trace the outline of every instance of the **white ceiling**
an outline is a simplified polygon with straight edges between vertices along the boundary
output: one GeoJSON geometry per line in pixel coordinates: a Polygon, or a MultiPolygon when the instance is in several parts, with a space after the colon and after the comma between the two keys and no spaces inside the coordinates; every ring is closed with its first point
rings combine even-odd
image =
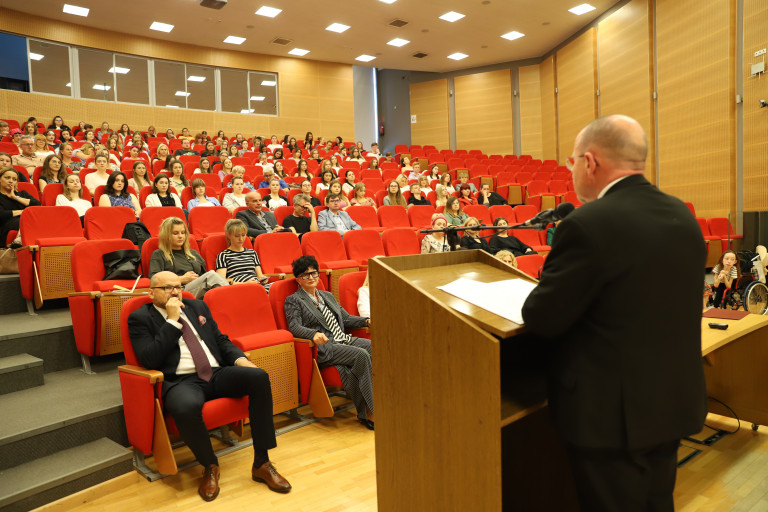
{"type": "Polygon", "coordinates": [[[398,0],[391,5],[375,0],[232,0],[220,10],[201,7],[198,0],[127,1],[101,0],[66,0],[71,4],[90,8],[88,18],[62,13],[63,0],[0,1],[3,7],[57,20],[145,37],[217,48],[290,57],[287,52],[296,47],[311,51],[303,58],[391,69],[443,72],[539,57],[551,50],[615,4],[618,0],[588,0],[597,9],[579,17],[566,10],[580,4],[581,0],[398,0]],[[263,5],[283,9],[276,18],[257,16],[254,12],[263,5]],[[148,29],[153,20],[171,24],[176,27],[168,34],[148,29]],[[439,16],[451,10],[465,14],[464,18],[453,23],[440,20],[439,16]],[[333,22],[349,25],[350,29],[340,34],[324,30],[333,22]],[[241,46],[222,43],[228,34],[248,38],[241,46]],[[524,33],[525,37],[511,41],[499,37],[513,30],[524,33]],[[410,40],[409,44],[399,48],[385,44],[395,37],[410,40]],[[356,61],[355,57],[364,53],[378,57],[367,64],[356,61]],[[387,26],[395,18],[409,22],[400,29],[387,26]],[[467,58],[457,61],[446,58],[455,51],[467,54],[467,58]],[[277,37],[293,40],[291,44],[283,46],[270,42],[277,37]],[[418,51],[429,56],[419,60],[410,56],[418,51]]]}

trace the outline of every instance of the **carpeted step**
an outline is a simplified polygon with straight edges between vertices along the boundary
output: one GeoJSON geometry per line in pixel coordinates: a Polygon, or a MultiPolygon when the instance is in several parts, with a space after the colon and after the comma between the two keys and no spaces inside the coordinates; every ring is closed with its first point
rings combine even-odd
{"type": "Polygon", "coordinates": [[[18,355],[0,358],[0,395],[6,394],[38,386],[42,386],[44,382],[43,375],[43,363],[42,359],[26,354],[16,354],[18,355]]]}

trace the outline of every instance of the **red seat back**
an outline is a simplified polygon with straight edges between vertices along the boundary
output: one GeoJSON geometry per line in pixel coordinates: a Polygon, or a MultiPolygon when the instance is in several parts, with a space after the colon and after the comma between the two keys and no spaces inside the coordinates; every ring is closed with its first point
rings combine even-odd
{"type": "Polygon", "coordinates": [[[262,272],[266,274],[272,274],[277,273],[276,267],[286,266],[290,266],[293,261],[303,255],[300,243],[298,237],[292,233],[284,232],[262,234],[255,238],[254,247],[259,257],[261,264],[262,272]]]}
{"type": "Polygon", "coordinates": [[[435,211],[434,207],[430,205],[412,205],[408,208],[407,212],[410,224],[413,228],[420,228],[424,226],[431,226],[431,218],[435,211]]]}
{"type": "Polygon", "coordinates": [[[236,286],[222,286],[206,292],[204,300],[210,307],[220,331],[227,334],[232,339],[257,333],[277,330],[277,328],[267,293],[264,287],[258,283],[243,283],[236,286]]]}
{"type": "Polygon", "coordinates": [[[222,206],[210,206],[212,207],[194,208],[189,211],[189,226],[193,237],[197,239],[201,239],[212,233],[223,233],[226,222],[232,218],[232,216],[227,208],[222,206]]]}
{"type": "Polygon", "coordinates": [[[373,230],[353,230],[345,233],[343,240],[344,248],[349,259],[355,260],[361,265],[368,266],[368,259],[380,255],[385,255],[384,248],[380,237],[377,231],[373,230]]]}
{"type": "Polygon", "coordinates": [[[84,237],[80,219],[75,209],[67,206],[40,206],[23,209],[20,221],[20,231],[22,238],[22,246],[34,245],[36,240],[48,238],[84,237]]]}
{"type": "Polygon", "coordinates": [[[176,207],[147,207],[142,210],[140,216],[140,222],[146,225],[152,237],[157,237],[159,234],[159,229],[163,220],[169,217],[176,217],[186,221],[186,217],[182,208],[176,207]]]}
{"type": "Polygon", "coordinates": [[[330,230],[322,231],[308,232],[302,236],[301,243],[302,253],[305,255],[311,255],[315,257],[320,264],[330,261],[342,261],[348,259],[341,236],[337,231],[330,230]]]}
{"type": "Polygon", "coordinates": [[[493,222],[497,218],[502,217],[506,219],[508,224],[512,224],[516,223],[516,216],[514,211],[512,207],[508,205],[493,205],[489,209],[490,216],[493,222]]]}
{"type": "Polygon", "coordinates": [[[369,228],[376,228],[380,227],[375,207],[360,205],[359,206],[350,207],[346,211],[354,221],[364,229],[369,228]]]}
{"type": "MultiPolygon", "coordinates": [[[[214,270],[216,269],[215,265],[217,256],[229,246],[225,233],[211,233],[203,241],[200,247],[200,252],[206,263],[207,270],[214,270]]],[[[247,236],[244,243],[245,248],[249,249],[253,248],[250,240],[247,236]]]]}
{"type": "Polygon", "coordinates": [[[407,227],[411,226],[405,207],[399,205],[383,205],[377,211],[380,225],[385,228],[396,227],[407,227]]]}
{"type": "Polygon", "coordinates": [[[531,254],[529,255],[524,255],[516,257],[518,268],[530,276],[536,278],[540,277],[540,272],[545,260],[544,256],[537,254],[531,254]]]}
{"type": "Polygon", "coordinates": [[[113,251],[136,248],[130,240],[119,238],[113,239],[87,240],[76,244],[73,248],[71,257],[72,275],[75,291],[79,292],[94,291],[93,282],[102,281],[105,276],[105,270],[102,259],[103,255],[113,251]]]}
{"type": "Polygon", "coordinates": [[[86,238],[90,240],[101,240],[122,238],[124,229],[126,224],[136,221],[135,213],[131,208],[125,207],[114,207],[108,208],[94,207],[87,210],[84,217],[84,230],[86,238]]]}
{"type": "Polygon", "coordinates": [[[382,234],[382,241],[384,246],[385,252],[387,256],[395,256],[415,254],[420,254],[420,245],[417,234],[410,228],[394,228],[385,230],[382,234]]]}
{"type": "MultiPolygon", "coordinates": [[[[518,223],[524,222],[534,217],[539,211],[535,206],[531,205],[518,205],[513,208],[518,223]]],[[[513,222],[509,222],[510,226],[513,222]]]]}

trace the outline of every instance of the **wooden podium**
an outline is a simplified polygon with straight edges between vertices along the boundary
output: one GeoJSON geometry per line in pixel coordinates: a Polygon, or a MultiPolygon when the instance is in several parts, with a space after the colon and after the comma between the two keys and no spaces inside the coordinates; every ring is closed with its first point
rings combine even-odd
{"type": "Polygon", "coordinates": [[[480,250],[371,259],[369,263],[372,315],[378,511],[420,511],[577,510],[575,492],[563,445],[555,435],[546,411],[545,382],[537,347],[518,325],[435,288],[462,277],[484,282],[518,278],[536,281],[484,252],[480,250]]]}

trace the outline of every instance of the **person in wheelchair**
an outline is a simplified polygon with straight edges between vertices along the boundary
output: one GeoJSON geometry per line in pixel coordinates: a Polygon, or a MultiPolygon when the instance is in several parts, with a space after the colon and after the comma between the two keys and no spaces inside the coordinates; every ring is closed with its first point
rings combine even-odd
{"type": "Polygon", "coordinates": [[[715,293],[713,307],[718,308],[726,305],[723,298],[727,290],[733,288],[734,282],[738,280],[739,272],[737,262],[737,256],[735,252],[731,250],[727,250],[721,256],[717,265],[713,268],[715,293]]]}

